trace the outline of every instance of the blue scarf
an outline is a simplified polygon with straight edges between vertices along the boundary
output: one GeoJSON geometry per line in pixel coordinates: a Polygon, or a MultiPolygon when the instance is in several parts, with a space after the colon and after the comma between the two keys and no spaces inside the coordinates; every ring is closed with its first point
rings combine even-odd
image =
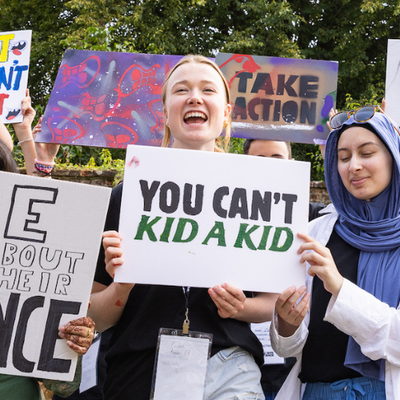
{"type": "MultiPolygon", "coordinates": [[[[357,285],[392,307],[397,308],[400,301],[400,158],[400,139],[398,134],[391,124],[383,114],[377,112],[372,119],[363,123],[356,122],[352,116],[340,129],[332,131],[327,140],[325,160],[325,176],[327,187],[331,200],[339,215],[335,228],[337,232],[347,243],[360,250],[358,266],[357,285]],[[341,132],[350,126],[361,126],[374,132],[387,146],[393,157],[393,169],[391,182],[384,191],[369,201],[357,199],[346,190],[339,175],[337,165],[337,145],[341,132]]],[[[373,361],[362,353],[360,347],[350,336],[344,365],[357,371],[364,376],[375,378],[384,381],[385,367],[384,360],[373,361]]]]}

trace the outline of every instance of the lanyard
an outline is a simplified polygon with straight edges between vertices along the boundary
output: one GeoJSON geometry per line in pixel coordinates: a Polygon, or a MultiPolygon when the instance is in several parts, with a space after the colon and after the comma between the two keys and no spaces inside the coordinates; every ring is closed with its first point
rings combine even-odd
{"type": "Polygon", "coordinates": [[[190,289],[190,287],[182,287],[183,292],[185,297],[185,319],[183,323],[182,331],[183,335],[188,335],[189,331],[189,327],[190,321],[188,317],[189,310],[188,308],[188,304],[190,289]]]}

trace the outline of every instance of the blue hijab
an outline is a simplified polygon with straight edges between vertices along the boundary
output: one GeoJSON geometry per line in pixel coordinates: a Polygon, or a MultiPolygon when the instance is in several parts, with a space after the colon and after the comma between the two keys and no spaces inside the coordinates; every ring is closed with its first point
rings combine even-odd
{"type": "MultiPolygon", "coordinates": [[[[326,143],[325,168],[325,176],[327,187],[331,200],[339,215],[335,228],[337,232],[347,243],[360,250],[357,279],[357,285],[392,307],[397,308],[400,301],[400,155],[400,138],[390,121],[382,113],[375,113],[373,118],[363,123],[356,122],[353,117],[349,118],[342,127],[331,132],[326,143]],[[393,169],[391,182],[382,192],[369,201],[357,199],[346,190],[339,175],[337,165],[338,160],[337,153],[338,140],[342,132],[350,126],[361,126],[375,133],[391,152],[393,159],[393,169]]],[[[375,378],[384,381],[385,367],[384,360],[373,361],[362,353],[359,345],[350,336],[346,354],[345,365],[359,372],[364,376],[375,378]]]]}

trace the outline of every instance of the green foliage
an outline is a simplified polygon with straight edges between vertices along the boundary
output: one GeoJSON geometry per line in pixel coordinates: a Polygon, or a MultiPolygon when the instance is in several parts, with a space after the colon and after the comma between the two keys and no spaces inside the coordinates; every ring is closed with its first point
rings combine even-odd
{"type": "MultiPolygon", "coordinates": [[[[43,114],[65,48],[108,51],[119,51],[164,54],[184,54],[195,53],[213,57],[218,51],[248,54],[339,61],[337,109],[353,109],[359,104],[381,103],[384,93],[386,62],[387,38],[400,38],[400,4],[398,0],[339,0],[335,1],[319,0],[242,0],[140,0],[28,0],[14,2],[0,0],[0,10],[5,17],[0,20],[0,31],[33,29],[29,84],[34,105],[39,115],[43,114]]],[[[59,162],[69,162],[74,164],[103,166],[100,149],[76,148],[61,145],[57,158],[59,162]]],[[[319,152],[312,146],[296,144],[295,158],[312,162],[313,177],[322,177],[323,166],[319,152]]],[[[241,152],[241,139],[232,139],[231,152],[241,152]]],[[[112,159],[124,159],[120,151],[110,150],[112,159]]],[[[16,150],[16,158],[20,161],[21,154],[16,150]]]]}
{"type": "Polygon", "coordinates": [[[245,139],[241,138],[237,138],[231,137],[229,144],[229,153],[239,154],[243,154],[243,146],[245,139]]]}
{"type": "Polygon", "coordinates": [[[84,36],[70,36],[62,40],[61,43],[67,48],[84,50],[103,51],[126,52],[135,52],[134,44],[125,40],[121,43],[116,40],[115,33],[116,28],[112,26],[105,28],[90,26],[84,31],[84,36]]]}
{"type": "Polygon", "coordinates": [[[345,104],[343,108],[343,110],[348,111],[354,110],[365,105],[377,105],[381,106],[381,103],[377,100],[378,95],[377,94],[373,97],[369,99],[368,100],[364,98],[365,99],[354,100],[351,95],[348,92],[346,95],[345,104]]]}
{"type": "Polygon", "coordinates": [[[324,181],[324,163],[322,155],[320,150],[318,146],[310,144],[292,143],[292,156],[295,160],[302,161],[306,161],[311,163],[311,181],[324,181]]]}
{"type": "Polygon", "coordinates": [[[68,33],[75,18],[74,14],[66,8],[67,1],[63,0],[56,1],[50,0],[20,0],[16,2],[11,2],[7,0],[0,0],[0,10],[3,17],[0,20],[0,31],[25,30],[29,29],[32,30],[32,44],[29,77],[29,85],[32,89],[30,94],[33,98],[33,104],[40,102],[41,106],[45,107],[46,103],[46,97],[50,92],[57,73],[64,49],[60,42],[63,38],[67,37],[68,33]]]}

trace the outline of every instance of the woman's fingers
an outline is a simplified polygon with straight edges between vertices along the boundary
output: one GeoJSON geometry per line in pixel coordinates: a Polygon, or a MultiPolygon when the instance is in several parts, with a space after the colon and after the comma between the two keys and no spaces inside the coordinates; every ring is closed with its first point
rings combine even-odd
{"type": "Polygon", "coordinates": [[[310,294],[305,292],[307,287],[303,286],[298,289],[294,287],[290,287],[280,294],[276,302],[275,308],[281,318],[290,325],[299,326],[307,313],[309,306],[310,294]]]}
{"type": "Polygon", "coordinates": [[[110,276],[114,278],[116,268],[122,265],[124,261],[122,257],[123,252],[120,246],[121,244],[121,237],[117,231],[107,231],[103,233],[103,245],[105,252],[105,258],[106,270],[110,276]]]}
{"type": "Polygon", "coordinates": [[[71,321],[64,325],[59,327],[59,336],[67,340],[68,346],[75,351],[80,355],[85,354],[91,345],[94,337],[95,329],[95,325],[92,319],[88,317],[84,317],[71,321]]]}
{"type": "Polygon", "coordinates": [[[214,302],[218,309],[218,312],[221,317],[224,318],[234,317],[239,312],[243,310],[246,297],[241,289],[231,285],[224,283],[225,284],[215,286],[209,289],[208,291],[211,298],[214,302]]]}

